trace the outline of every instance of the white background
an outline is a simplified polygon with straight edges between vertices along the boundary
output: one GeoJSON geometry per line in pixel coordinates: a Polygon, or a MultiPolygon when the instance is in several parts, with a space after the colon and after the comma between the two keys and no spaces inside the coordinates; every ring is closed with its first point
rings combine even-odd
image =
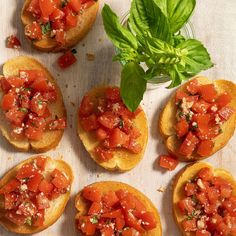
{"type": "MultiPolygon", "coordinates": [[[[24,54],[32,56],[41,61],[53,74],[61,88],[68,113],[68,127],[58,147],[46,154],[56,158],[62,158],[70,164],[73,169],[75,178],[73,185],[71,198],[62,217],[52,226],[37,235],[44,236],[67,236],[80,235],[74,228],[74,218],[75,214],[74,199],[76,193],[86,185],[95,181],[108,180],[122,181],[132,185],[145,193],[154,203],[160,212],[164,236],[180,236],[179,231],[174,222],[172,215],[171,197],[172,191],[171,186],[174,175],[186,164],[180,164],[174,172],[166,172],[157,167],[156,160],[159,154],[166,152],[157,129],[157,122],[160,110],[168,99],[172,91],[164,88],[147,92],[144,98],[143,107],[147,114],[149,122],[149,141],[144,158],[140,164],[130,172],[122,174],[108,172],[96,165],[86,152],[76,134],[76,116],[78,104],[86,91],[98,84],[119,84],[120,72],[119,62],[113,63],[112,58],[114,51],[113,47],[106,37],[103,27],[100,12],[94,27],[85,39],[76,47],[78,51],[78,62],[67,70],[63,71],[58,68],[55,62],[59,54],[49,54],[39,52],[33,49],[23,35],[23,29],[20,19],[20,13],[23,2],[22,0],[1,0],[0,5],[1,12],[0,17],[1,21],[0,28],[0,64],[2,65],[7,59],[24,54]],[[17,34],[21,41],[23,46],[21,50],[5,49],[5,39],[12,34],[17,34]],[[95,61],[89,62],[86,58],[86,53],[95,53],[95,61]],[[156,190],[162,186],[167,188],[164,194],[156,190]]],[[[201,40],[207,47],[212,57],[215,67],[203,73],[213,79],[225,78],[236,82],[236,0],[198,0],[195,12],[191,19],[195,30],[195,37],[201,40]]],[[[15,150],[0,135],[0,176],[21,161],[30,157],[31,153],[20,153],[15,150]]],[[[206,160],[217,167],[223,167],[230,170],[236,178],[236,137],[234,136],[223,150],[206,160]]],[[[130,8],[130,0],[100,0],[100,10],[105,2],[109,4],[121,16],[130,8]]],[[[0,235],[13,236],[0,227],[0,235]]]]}

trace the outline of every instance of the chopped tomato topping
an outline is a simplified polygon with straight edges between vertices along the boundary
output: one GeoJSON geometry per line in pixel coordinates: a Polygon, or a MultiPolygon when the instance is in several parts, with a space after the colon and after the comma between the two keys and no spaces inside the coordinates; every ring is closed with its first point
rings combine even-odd
{"type": "Polygon", "coordinates": [[[105,193],[102,198],[103,204],[107,207],[109,208],[115,206],[119,201],[118,197],[116,196],[115,192],[110,191],[110,192],[105,193]]]}
{"type": "Polygon", "coordinates": [[[97,215],[101,213],[102,211],[102,204],[99,202],[93,202],[89,209],[88,214],[89,215],[97,215]]]}
{"type": "Polygon", "coordinates": [[[4,93],[7,93],[11,88],[11,86],[7,79],[2,77],[0,80],[1,87],[4,93]]]}
{"type": "Polygon", "coordinates": [[[79,13],[79,12],[81,8],[81,2],[78,0],[70,0],[68,3],[68,7],[73,11],[77,13],[79,13]]]}
{"type": "Polygon", "coordinates": [[[107,149],[103,148],[99,146],[95,148],[95,153],[97,154],[99,161],[104,162],[109,160],[113,158],[113,152],[107,149]]]}
{"type": "Polygon", "coordinates": [[[6,44],[7,48],[10,48],[17,49],[21,47],[21,44],[19,40],[16,36],[12,35],[7,38],[7,42],[6,44]]]}
{"type": "Polygon", "coordinates": [[[189,125],[187,121],[184,119],[181,120],[177,122],[179,123],[177,123],[175,128],[176,130],[177,136],[180,138],[184,136],[188,133],[189,129],[189,125]]]}
{"type": "Polygon", "coordinates": [[[213,141],[209,140],[204,140],[202,141],[201,141],[197,149],[197,154],[199,154],[199,155],[204,157],[205,156],[210,156],[212,152],[214,145],[213,141]]]}
{"type": "Polygon", "coordinates": [[[190,81],[187,86],[187,91],[192,95],[193,95],[197,94],[199,89],[199,85],[197,79],[194,79],[190,81]]]}
{"type": "Polygon", "coordinates": [[[51,175],[54,177],[52,181],[51,181],[54,186],[59,189],[66,189],[69,185],[70,184],[68,179],[62,172],[57,169],[55,169],[52,173],[51,175]]]}
{"type": "Polygon", "coordinates": [[[166,169],[170,170],[170,171],[175,169],[179,163],[179,161],[174,158],[170,155],[161,155],[159,161],[160,166],[166,169]]]}
{"type": "Polygon", "coordinates": [[[5,193],[10,193],[14,191],[20,186],[20,182],[16,179],[13,179],[10,181],[0,189],[0,194],[5,193]]]}
{"type": "Polygon", "coordinates": [[[182,226],[185,232],[189,232],[196,231],[197,228],[196,223],[196,219],[191,219],[193,220],[186,220],[182,222],[182,226]]]}
{"type": "Polygon", "coordinates": [[[235,113],[235,110],[233,108],[229,107],[224,107],[220,109],[219,112],[218,111],[220,117],[226,121],[235,113]]]}
{"type": "Polygon", "coordinates": [[[63,118],[58,118],[60,119],[56,119],[49,122],[48,126],[49,130],[63,130],[67,127],[66,120],[63,118]]]}
{"type": "Polygon", "coordinates": [[[88,186],[89,187],[85,187],[83,190],[83,194],[82,192],[84,198],[90,201],[95,202],[100,202],[102,198],[102,194],[100,190],[99,189],[94,187],[88,186]]]}
{"type": "Polygon", "coordinates": [[[106,89],[105,95],[106,99],[116,102],[117,102],[121,100],[120,93],[120,89],[115,87],[110,87],[106,89]]]}
{"type": "Polygon", "coordinates": [[[38,190],[39,185],[43,177],[42,176],[40,173],[35,173],[35,174],[32,178],[31,177],[27,183],[27,186],[29,190],[33,192],[37,192],[38,190]]]}
{"type": "Polygon", "coordinates": [[[39,0],[39,4],[42,16],[43,17],[48,18],[53,12],[55,8],[55,2],[52,0],[39,0]]]}
{"type": "Polygon", "coordinates": [[[52,193],[53,188],[53,184],[49,182],[45,179],[44,179],[40,182],[39,187],[40,192],[44,193],[46,196],[50,195],[51,191],[52,193]]]}
{"type": "Polygon", "coordinates": [[[97,118],[95,114],[93,114],[88,117],[81,118],[81,124],[84,130],[88,132],[94,130],[98,129],[99,128],[99,124],[97,120],[97,118]]]}
{"type": "Polygon", "coordinates": [[[38,23],[34,21],[32,24],[26,25],[25,30],[25,35],[29,37],[30,39],[34,40],[38,40],[42,39],[42,30],[39,23],[38,23]]]}
{"type": "Polygon", "coordinates": [[[5,94],[2,99],[1,108],[5,111],[7,111],[16,107],[17,103],[16,105],[17,101],[17,96],[13,94],[9,93],[10,94],[5,94]]]}
{"type": "Polygon", "coordinates": [[[96,230],[96,224],[91,223],[91,219],[90,221],[91,218],[88,216],[80,216],[79,218],[79,222],[78,226],[79,228],[82,232],[83,233],[86,235],[94,235],[96,230]]]}
{"type": "Polygon", "coordinates": [[[192,109],[194,112],[199,113],[207,113],[209,106],[210,108],[210,103],[205,102],[203,99],[199,99],[196,103],[193,104],[192,109]]]}
{"type": "Polygon", "coordinates": [[[206,102],[214,102],[216,100],[217,96],[217,92],[214,85],[212,84],[207,84],[205,85],[200,85],[199,88],[199,93],[206,102]]]}
{"type": "Polygon", "coordinates": [[[219,106],[220,107],[224,107],[230,103],[232,99],[232,97],[226,92],[218,96],[218,99],[217,97],[216,102],[219,106]]]}
{"type": "Polygon", "coordinates": [[[197,145],[199,141],[197,137],[190,131],[186,137],[184,141],[181,145],[179,149],[179,153],[182,155],[186,156],[190,156],[193,152],[197,145]]]}
{"type": "Polygon", "coordinates": [[[72,13],[69,13],[66,17],[66,25],[68,29],[73,28],[77,26],[78,19],[77,16],[72,13]]]}
{"type": "Polygon", "coordinates": [[[111,129],[115,128],[119,123],[120,120],[119,117],[118,117],[111,112],[108,111],[106,112],[99,117],[98,118],[98,122],[106,128],[111,129]]]}
{"type": "Polygon", "coordinates": [[[57,59],[59,60],[57,61],[60,68],[63,69],[67,68],[73,64],[77,61],[77,59],[71,51],[68,51],[57,59]]]}

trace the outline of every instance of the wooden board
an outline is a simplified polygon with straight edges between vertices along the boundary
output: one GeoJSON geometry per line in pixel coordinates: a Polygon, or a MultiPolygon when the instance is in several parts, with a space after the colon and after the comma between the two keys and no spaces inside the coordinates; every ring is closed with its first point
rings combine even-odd
{"type": "MultiPolygon", "coordinates": [[[[74,218],[75,214],[74,201],[75,194],[84,186],[95,181],[110,180],[122,181],[132,185],[145,193],[159,209],[163,226],[163,236],[179,236],[180,234],[173,220],[171,206],[172,180],[175,175],[185,164],[180,164],[175,172],[165,172],[156,166],[156,161],[158,155],[165,152],[163,144],[157,129],[157,120],[161,108],[173,91],[162,88],[148,91],[145,95],[143,105],[148,117],[150,134],[146,153],[142,162],[130,172],[121,174],[110,173],[99,167],[90,159],[76,135],[75,122],[77,107],[84,93],[95,85],[104,84],[119,85],[120,71],[120,64],[111,61],[114,54],[114,48],[106,37],[103,27],[100,11],[95,26],[86,38],[76,47],[78,51],[78,63],[63,72],[56,66],[56,59],[60,54],[41,53],[31,48],[23,34],[23,30],[20,20],[20,12],[23,0],[2,0],[0,4],[1,9],[0,40],[0,64],[12,57],[24,54],[32,56],[41,61],[50,70],[57,80],[62,90],[67,109],[69,126],[65,133],[61,142],[57,148],[46,154],[56,158],[63,158],[72,166],[75,177],[71,199],[62,217],[50,228],[37,235],[44,236],[71,236],[78,235],[74,227],[74,218]],[[17,33],[23,45],[22,50],[5,49],[5,40],[8,36],[17,33]],[[95,61],[87,61],[86,53],[95,54],[95,61]],[[166,190],[163,194],[156,190],[164,186],[166,190]]],[[[194,26],[196,38],[200,39],[208,48],[216,67],[202,73],[210,78],[216,79],[223,78],[236,82],[236,0],[230,0],[224,1],[220,0],[198,0],[196,10],[191,20],[194,26]]],[[[235,134],[226,147],[206,161],[217,167],[223,167],[229,170],[236,176],[236,136],[235,134]]],[[[16,152],[0,135],[0,155],[1,159],[0,176],[19,162],[28,158],[32,154],[16,152]]],[[[100,10],[105,2],[111,5],[120,16],[129,10],[130,0],[100,0],[100,10]]],[[[8,236],[13,235],[0,228],[0,235],[8,236]]]]}

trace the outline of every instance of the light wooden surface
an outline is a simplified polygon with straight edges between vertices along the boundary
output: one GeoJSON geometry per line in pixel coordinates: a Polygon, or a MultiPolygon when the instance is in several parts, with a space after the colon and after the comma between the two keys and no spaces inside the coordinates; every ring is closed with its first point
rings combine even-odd
{"type": "MultiPolygon", "coordinates": [[[[75,123],[77,107],[84,93],[95,85],[102,84],[119,84],[120,72],[119,63],[113,63],[112,58],[114,51],[113,47],[106,37],[103,27],[100,12],[93,29],[83,41],[76,47],[78,51],[78,63],[67,70],[61,71],[55,63],[58,54],[41,53],[31,48],[23,34],[23,30],[20,20],[20,12],[23,0],[1,0],[0,5],[1,12],[0,37],[0,65],[8,59],[18,55],[26,54],[37,58],[50,70],[57,80],[63,92],[64,99],[67,109],[69,126],[65,133],[61,142],[57,148],[47,153],[56,158],[63,158],[72,166],[75,177],[71,199],[62,217],[50,228],[37,235],[44,236],[71,236],[78,235],[74,226],[74,218],[75,214],[74,203],[75,194],[84,186],[95,181],[110,180],[122,181],[132,185],[145,193],[157,207],[161,215],[164,236],[179,236],[180,234],[175,224],[172,216],[171,199],[172,190],[171,185],[175,175],[185,164],[181,164],[174,172],[165,172],[158,168],[155,162],[158,155],[165,152],[160,136],[157,130],[157,122],[160,110],[172,92],[164,88],[147,92],[144,97],[143,106],[147,114],[149,122],[149,141],[143,161],[133,170],[125,174],[110,173],[97,166],[89,157],[76,135],[76,128],[75,123]],[[5,49],[5,38],[14,33],[18,34],[23,45],[22,50],[5,49]],[[89,62],[86,58],[86,53],[95,53],[95,61],[89,62]],[[167,188],[165,192],[161,193],[157,191],[161,186],[167,188]]],[[[198,0],[196,10],[191,20],[194,26],[196,38],[200,39],[208,48],[216,67],[202,73],[213,79],[223,78],[236,81],[236,0],[198,0]]],[[[223,167],[231,171],[236,178],[236,159],[235,135],[225,148],[207,160],[217,167],[223,167]]],[[[20,153],[16,151],[6,142],[4,138],[0,137],[0,155],[1,159],[0,170],[0,176],[19,162],[29,157],[32,153],[20,153]]],[[[100,11],[105,1],[120,15],[124,14],[129,8],[130,0],[100,0],[100,11]]],[[[13,236],[0,227],[0,235],[13,236]]]]}

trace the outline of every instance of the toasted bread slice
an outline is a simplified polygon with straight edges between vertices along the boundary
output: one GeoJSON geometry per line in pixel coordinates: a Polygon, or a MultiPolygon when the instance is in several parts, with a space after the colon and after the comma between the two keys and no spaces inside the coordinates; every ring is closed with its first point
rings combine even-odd
{"type": "MultiPolygon", "coordinates": [[[[159,214],[156,208],[150,199],[149,199],[142,193],[140,191],[129,185],[121,182],[111,181],[106,181],[102,182],[97,182],[90,185],[91,186],[96,187],[101,190],[102,194],[110,191],[114,192],[121,189],[127,191],[131,193],[139,199],[145,206],[147,210],[154,213],[156,221],[157,221],[157,227],[154,229],[150,231],[144,233],[143,236],[161,236],[162,234],[162,228],[159,214]]],[[[87,201],[83,198],[81,190],[76,197],[75,202],[75,206],[78,212],[76,215],[75,219],[77,220],[81,215],[86,215],[89,209],[87,208],[89,207],[87,201]]]]}
{"type": "Polygon", "coordinates": [[[178,225],[182,232],[183,236],[195,236],[194,232],[185,232],[181,226],[181,222],[186,218],[180,211],[178,206],[178,202],[184,198],[185,198],[184,187],[187,182],[195,177],[200,170],[205,167],[211,168],[212,169],[215,176],[218,176],[229,182],[233,187],[233,196],[236,196],[236,182],[233,176],[227,171],[223,169],[215,169],[210,165],[206,163],[202,162],[198,162],[196,163],[191,165],[191,164],[185,167],[176,177],[173,188],[172,205],[173,203],[173,211],[176,222],[178,225]]]}
{"type": "MultiPolygon", "coordinates": [[[[79,41],[83,39],[89,31],[93,25],[96,19],[97,13],[99,8],[99,4],[97,0],[92,6],[82,11],[82,13],[78,15],[78,23],[76,27],[68,30],[66,33],[66,41],[65,45],[62,46],[57,43],[56,40],[45,36],[42,40],[32,41],[32,45],[37,49],[41,51],[50,52],[54,52],[63,51],[76,45],[79,41]]],[[[27,9],[31,1],[32,0],[25,0],[21,13],[21,18],[22,22],[25,26],[32,23],[34,19],[31,14],[27,11],[27,9]]]]}
{"type": "MultiPolygon", "coordinates": [[[[57,101],[52,103],[48,105],[48,107],[53,117],[55,116],[59,117],[66,117],[66,112],[62,96],[60,89],[57,85],[55,80],[47,69],[37,61],[32,58],[24,56],[20,56],[10,60],[5,63],[3,67],[3,74],[5,77],[12,76],[19,76],[19,69],[27,69],[29,70],[34,69],[41,70],[46,74],[47,78],[55,87],[57,94],[57,101]]],[[[10,126],[6,120],[2,109],[0,109],[0,129],[3,135],[9,142],[11,144],[16,148],[21,151],[27,152],[31,149],[36,152],[45,152],[57,146],[61,139],[64,132],[63,130],[48,131],[44,131],[42,138],[38,141],[30,141],[26,138],[22,140],[16,140],[11,137],[10,132],[10,126]]],[[[3,94],[0,87],[0,101],[3,94]]]]}
{"type": "MultiPolygon", "coordinates": [[[[42,231],[50,226],[56,222],[62,214],[65,208],[70,197],[70,193],[71,187],[68,192],[64,194],[61,194],[57,199],[50,201],[50,208],[45,210],[45,218],[44,225],[39,227],[35,227],[27,225],[19,226],[16,225],[4,217],[4,209],[0,207],[0,224],[9,231],[20,234],[31,234],[42,231]]],[[[71,186],[73,179],[73,174],[71,169],[69,165],[65,162],[61,160],[55,160],[49,157],[45,156],[47,159],[47,163],[45,167],[45,171],[42,173],[45,174],[49,173],[56,168],[64,173],[69,180],[71,186]]],[[[16,176],[17,171],[21,168],[21,166],[27,163],[31,163],[37,156],[34,156],[22,162],[7,172],[0,181],[0,188],[3,186],[16,176]]],[[[4,206],[4,202],[0,202],[0,206],[4,206]]]]}
{"type": "MultiPolygon", "coordinates": [[[[165,144],[168,151],[178,157],[182,161],[194,161],[206,158],[208,157],[203,157],[195,153],[189,157],[183,156],[178,153],[178,149],[180,145],[180,140],[177,138],[175,130],[176,118],[177,107],[175,103],[175,93],[167,103],[164,108],[160,116],[159,121],[159,130],[161,134],[165,140],[165,144]]],[[[233,134],[235,129],[236,123],[236,113],[234,113],[227,122],[221,125],[222,133],[216,137],[213,141],[214,141],[214,147],[212,151],[211,155],[218,151],[226,145],[233,134]]],[[[231,95],[232,99],[229,106],[236,110],[236,86],[233,82],[224,80],[215,80],[214,84],[218,93],[226,92],[231,95]]],[[[205,77],[199,76],[195,78],[197,78],[199,84],[210,84],[214,82],[205,77]]],[[[187,82],[179,88],[179,90],[186,91],[187,82]]]]}
{"type": "MultiPolygon", "coordinates": [[[[94,152],[94,148],[99,144],[93,132],[86,132],[82,127],[78,118],[78,126],[77,131],[80,138],[86,149],[94,161],[104,168],[111,171],[118,171],[122,172],[127,171],[133,168],[140,162],[143,157],[145,150],[148,138],[148,134],[147,119],[145,114],[143,110],[137,115],[138,116],[134,119],[134,123],[137,128],[139,128],[141,135],[136,141],[141,145],[142,149],[141,153],[135,154],[130,152],[122,148],[118,149],[114,152],[114,157],[108,161],[104,162],[100,162],[94,152]]],[[[100,97],[104,97],[104,94],[107,87],[98,87],[89,91],[87,94],[93,98],[100,97]]]]}

